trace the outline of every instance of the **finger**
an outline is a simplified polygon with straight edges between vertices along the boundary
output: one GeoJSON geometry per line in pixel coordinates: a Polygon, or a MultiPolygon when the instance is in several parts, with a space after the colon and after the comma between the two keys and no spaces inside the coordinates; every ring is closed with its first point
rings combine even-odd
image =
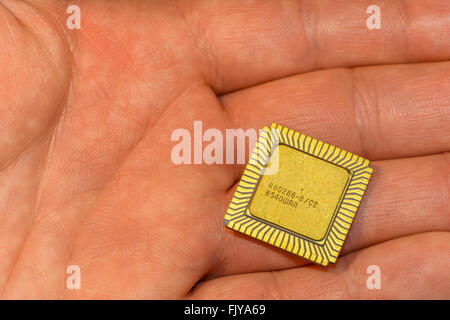
{"type": "Polygon", "coordinates": [[[338,261],[337,265],[326,269],[318,266],[311,266],[281,271],[247,274],[224,277],[200,283],[191,293],[190,298],[197,299],[313,299],[321,298],[328,299],[450,299],[450,275],[447,271],[450,267],[450,232],[431,232],[397,239],[367,248],[342,258],[338,261]],[[380,290],[370,290],[367,283],[369,277],[368,266],[377,266],[380,277],[380,290]]]}
{"type": "MultiPolygon", "coordinates": [[[[448,154],[424,157],[372,162],[374,173],[344,245],[341,256],[353,251],[384,241],[413,234],[432,231],[450,231],[450,216],[448,210],[449,205],[450,165],[450,158],[448,154]]],[[[246,236],[239,236],[237,232],[231,232],[223,230],[224,235],[219,244],[220,262],[210,273],[210,277],[216,277],[222,275],[268,270],[277,270],[306,264],[308,261],[246,236]]]]}
{"type": "Polygon", "coordinates": [[[227,1],[207,1],[198,2],[185,1],[180,3],[180,10],[193,32],[199,48],[203,55],[208,81],[217,92],[223,93],[294,74],[318,69],[335,67],[442,60],[448,59],[450,55],[450,44],[447,40],[450,32],[450,23],[448,19],[450,4],[446,0],[425,1],[420,0],[408,1],[395,1],[385,0],[377,1],[381,15],[381,29],[368,30],[367,19],[371,16],[367,12],[368,2],[364,0],[352,1],[351,5],[346,1],[285,0],[243,2],[239,0],[227,1]]]}
{"type": "Polygon", "coordinates": [[[426,64],[367,67],[352,69],[336,69],[305,74],[279,80],[224,96],[221,102],[230,115],[231,121],[236,127],[245,128],[250,127],[259,128],[273,121],[373,160],[422,155],[450,151],[450,88],[447,84],[450,74],[450,61],[426,64]]]}

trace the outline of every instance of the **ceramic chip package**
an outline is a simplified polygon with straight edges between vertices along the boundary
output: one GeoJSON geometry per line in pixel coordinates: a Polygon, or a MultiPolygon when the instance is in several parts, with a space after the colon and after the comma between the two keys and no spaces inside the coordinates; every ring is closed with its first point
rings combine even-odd
{"type": "Polygon", "coordinates": [[[324,266],[335,263],[348,233],[373,171],[368,160],[344,150],[277,124],[272,124],[270,128],[265,127],[262,131],[239,183],[224,218],[224,222],[227,227],[324,266]]]}

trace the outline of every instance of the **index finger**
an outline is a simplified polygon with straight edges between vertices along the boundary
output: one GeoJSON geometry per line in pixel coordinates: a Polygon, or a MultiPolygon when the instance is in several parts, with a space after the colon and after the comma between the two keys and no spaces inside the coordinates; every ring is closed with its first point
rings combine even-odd
{"type": "Polygon", "coordinates": [[[198,47],[206,80],[217,93],[224,93],[295,74],[320,69],[337,67],[445,60],[450,57],[450,44],[448,40],[450,33],[450,2],[443,0],[421,0],[403,1],[381,0],[377,1],[380,15],[380,29],[369,29],[366,22],[373,13],[366,13],[370,3],[364,0],[332,0],[326,1],[306,0],[260,1],[244,2],[240,0],[214,1],[207,0],[199,2],[181,1],[179,9],[193,33],[193,41],[198,47]]]}

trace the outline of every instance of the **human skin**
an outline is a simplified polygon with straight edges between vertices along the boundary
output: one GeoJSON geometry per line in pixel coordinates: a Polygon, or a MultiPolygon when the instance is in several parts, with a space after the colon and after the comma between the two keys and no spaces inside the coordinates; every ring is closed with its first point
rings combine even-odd
{"type": "Polygon", "coordinates": [[[366,25],[368,1],[356,0],[215,1],[61,0],[0,0],[0,293],[2,298],[86,299],[199,298],[286,298],[384,298],[407,299],[450,298],[450,214],[449,209],[450,89],[450,2],[446,0],[376,1],[381,9],[381,30],[369,30],[366,25]],[[171,134],[177,127],[192,130],[194,120],[203,120],[203,128],[259,128],[276,122],[370,159],[374,174],[337,263],[325,268],[225,229],[222,220],[244,165],[175,165],[171,160],[171,134]],[[81,9],[81,30],[66,29],[67,5],[76,3],[81,9]],[[67,266],[78,265],[81,271],[81,290],[66,289],[67,266]],[[381,290],[367,289],[367,266],[378,265],[381,272],[381,290]]]}

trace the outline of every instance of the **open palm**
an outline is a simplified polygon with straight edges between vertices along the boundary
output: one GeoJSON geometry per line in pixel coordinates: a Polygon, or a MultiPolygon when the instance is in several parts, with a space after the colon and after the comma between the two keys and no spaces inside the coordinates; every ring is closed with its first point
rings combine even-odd
{"type": "Polygon", "coordinates": [[[382,16],[382,28],[370,31],[366,26],[368,1],[275,0],[271,1],[214,0],[197,1],[95,0],[75,1],[81,9],[81,30],[66,29],[67,7],[71,3],[61,0],[1,0],[0,5],[0,275],[0,292],[4,298],[245,298],[450,298],[450,214],[449,209],[450,85],[450,4],[447,0],[411,1],[378,0],[382,16]],[[240,165],[175,165],[171,160],[171,133],[178,128],[192,129],[195,120],[203,120],[203,128],[259,128],[274,121],[371,159],[375,172],[337,264],[326,268],[311,265],[302,259],[224,229],[222,218],[244,167],[240,165]],[[367,267],[371,265],[380,266],[382,282],[381,290],[366,289],[367,267]],[[82,289],[69,291],[66,287],[68,265],[80,266],[82,289]]]}

